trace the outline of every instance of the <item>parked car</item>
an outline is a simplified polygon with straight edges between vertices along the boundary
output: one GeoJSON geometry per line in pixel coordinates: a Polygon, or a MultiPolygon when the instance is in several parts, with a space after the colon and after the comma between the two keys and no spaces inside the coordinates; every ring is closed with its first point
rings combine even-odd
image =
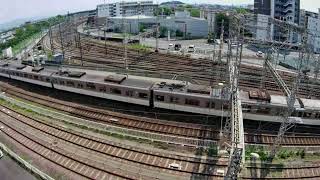
{"type": "Polygon", "coordinates": [[[263,52],[259,51],[256,53],[256,56],[261,57],[263,57],[263,52]]]}
{"type": "Polygon", "coordinates": [[[188,52],[195,52],[195,45],[189,45],[188,50],[188,52]]]}
{"type": "Polygon", "coordinates": [[[174,46],[174,50],[178,51],[182,48],[181,44],[175,44],[174,46]]]}

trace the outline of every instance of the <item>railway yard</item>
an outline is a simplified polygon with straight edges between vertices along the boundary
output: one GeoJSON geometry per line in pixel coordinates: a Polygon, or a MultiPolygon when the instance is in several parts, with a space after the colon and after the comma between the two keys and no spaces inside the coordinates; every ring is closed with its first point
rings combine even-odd
{"type": "Polygon", "coordinates": [[[78,32],[78,27],[87,22],[81,18],[66,21],[51,28],[34,49],[46,52],[63,54],[64,60],[62,65],[47,64],[42,67],[32,67],[9,61],[0,63],[0,140],[55,179],[225,179],[230,168],[233,157],[229,154],[234,148],[224,150],[225,142],[225,129],[228,120],[237,117],[241,117],[242,139],[239,143],[245,145],[239,179],[320,179],[320,132],[319,128],[320,106],[320,81],[314,73],[302,73],[281,67],[274,70],[266,65],[264,58],[256,57],[254,65],[246,61],[238,65],[238,78],[231,80],[233,70],[228,59],[232,55],[222,54],[221,61],[203,58],[197,59],[186,56],[163,53],[155,53],[153,48],[138,49],[126,44],[94,38],[89,35],[78,32]],[[281,146],[269,164],[267,155],[278,138],[283,116],[288,122],[297,121],[292,127],[287,129],[280,142],[281,146]],[[239,85],[233,92],[237,95],[223,95],[226,88],[232,87],[235,82],[239,85]],[[291,96],[296,90],[289,91],[282,87],[293,89],[298,85],[294,102],[290,104],[291,96]],[[295,83],[297,76],[301,78],[295,83]],[[236,111],[237,106],[242,112],[236,111]]]}

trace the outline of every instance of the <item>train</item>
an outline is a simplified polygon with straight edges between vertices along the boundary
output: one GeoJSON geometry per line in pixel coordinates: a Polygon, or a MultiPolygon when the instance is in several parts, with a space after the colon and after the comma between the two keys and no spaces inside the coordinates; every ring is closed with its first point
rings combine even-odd
{"type": "MultiPolygon", "coordinates": [[[[162,109],[206,115],[211,116],[221,116],[225,117],[229,115],[229,92],[227,87],[223,83],[213,87],[194,84],[184,81],[137,76],[100,71],[74,68],[68,68],[36,67],[14,63],[0,63],[0,76],[7,78],[51,88],[96,97],[128,103],[134,105],[139,105],[162,109]]],[[[243,119],[259,121],[281,122],[282,114],[287,107],[287,97],[279,95],[271,95],[265,90],[254,89],[249,91],[240,90],[240,99],[243,111],[243,119]]],[[[296,98],[295,109],[290,118],[298,123],[312,125],[320,125],[320,101],[315,99],[296,98]]]]}

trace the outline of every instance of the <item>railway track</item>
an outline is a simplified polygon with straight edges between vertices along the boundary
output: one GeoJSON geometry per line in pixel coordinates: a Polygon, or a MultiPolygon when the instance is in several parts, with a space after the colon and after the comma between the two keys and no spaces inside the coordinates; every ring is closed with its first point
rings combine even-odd
{"type": "MultiPolygon", "coordinates": [[[[146,73],[156,73],[176,75],[184,80],[191,78],[191,79],[201,84],[219,83],[226,80],[224,73],[226,69],[225,65],[213,64],[211,60],[207,59],[203,59],[199,60],[173,55],[160,54],[151,52],[147,53],[143,53],[128,49],[128,66],[131,71],[143,71],[146,73]]],[[[81,38],[81,44],[83,48],[83,55],[82,60],[89,65],[97,64],[120,69],[123,69],[123,47],[121,46],[108,44],[107,49],[106,50],[104,45],[94,42],[89,38],[85,36],[81,38]]],[[[242,64],[239,82],[240,87],[244,89],[253,88],[258,89],[260,88],[264,69],[258,66],[253,66],[242,64]]],[[[320,83],[311,83],[310,78],[306,78],[301,82],[301,86],[299,89],[299,93],[300,97],[308,97],[311,93],[311,89],[315,89],[312,95],[316,97],[320,97],[320,83]]],[[[266,73],[265,84],[266,89],[275,94],[283,94],[273,79],[270,73],[266,73]]],[[[66,50],[66,54],[72,59],[80,61],[80,51],[75,42],[66,50]]],[[[294,74],[280,71],[279,73],[288,85],[290,87],[294,79],[294,74]]],[[[54,42],[57,49],[61,48],[61,44],[56,38],[54,42]]],[[[70,32],[68,35],[73,36],[70,32]]]]}
{"type": "MultiPolygon", "coordinates": [[[[204,140],[209,141],[219,141],[219,132],[215,127],[196,124],[185,123],[168,121],[145,118],[122,114],[104,110],[89,107],[69,102],[58,100],[50,97],[19,90],[19,89],[7,84],[1,83],[0,86],[2,91],[6,92],[8,94],[36,103],[62,111],[82,118],[105,123],[131,129],[136,129],[148,132],[170,135],[193,139],[193,141],[187,140],[189,144],[196,146],[204,142],[204,140]]],[[[320,135],[303,133],[293,133],[285,137],[282,144],[286,146],[320,146],[320,135]]],[[[268,145],[272,144],[276,137],[276,132],[270,132],[257,132],[245,133],[245,142],[248,144],[253,144],[268,145]]]]}
{"type": "MultiPolygon", "coordinates": [[[[214,179],[222,179],[223,176],[212,173],[202,173],[189,172],[194,170],[193,165],[207,170],[220,168],[226,170],[227,164],[227,160],[221,161],[214,160],[202,162],[202,159],[161,154],[153,154],[147,151],[143,151],[125,146],[124,147],[115,143],[88,136],[59,126],[47,123],[25,116],[5,107],[0,106],[0,113],[10,117],[11,119],[1,118],[0,123],[3,127],[2,132],[15,141],[42,157],[83,177],[89,179],[107,179],[111,178],[122,179],[154,179],[154,178],[139,174],[130,173],[125,171],[113,170],[105,164],[101,165],[100,163],[94,162],[94,159],[89,160],[80,156],[70,153],[58,146],[53,146],[52,143],[45,141],[41,134],[44,134],[59,143],[67,142],[76,146],[80,149],[86,149],[90,153],[95,153],[101,158],[108,156],[120,159],[121,163],[136,163],[145,165],[152,168],[161,169],[167,173],[173,171],[177,171],[174,175],[184,176],[188,176],[197,174],[197,177],[204,177],[214,179]],[[183,166],[186,169],[178,170],[168,169],[169,162],[174,162],[183,166]],[[29,127],[29,131],[21,127],[29,127]],[[30,132],[37,134],[36,136],[30,132]]],[[[280,167],[276,165],[268,167],[268,175],[261,179],[291,179],[312,178],[316,179],[320,177],[320,164],[313,165],[304,166],[296,167],[298,166],[280,167]]],[[[240,178],[247,179],[260,179],[262,171],[266,171],[266,168],[247,165],[240,178]],[[254,171],[257,176],[253,176],[252,171],[254,171]]]]}
{"type": "MultiPolygon", "coordinates": [[[[162,153],[154,153],[151,151],[143,150],[126,145],[122,145],[80,133],[55,125],[43,122],[24,115],[20,114],[13,110],[6,107],[0,107],[5,114],[15,120],[13,121],[1,119],[1,123],[17,132],[21,135],[26,132],[19,128],[19,124],[23,124],[23,127],[31,128],[30,132],[34,132],[40,136],[40,134],[44,134],[52,139],[54,139],[60,143],[72,144],[77,148],[82,148],[88,151],[88,153],[93,153],[102,158],[115,158],[123,162],[132,163],[140,165],[143,165],[154,168],[157,170],[165,171],[171,173],[177,173],[183,176],[187,176],[196,175],[200,177],[221,177],[214,172],[208,171],[210,167],[225,169],[228,163],[228,158],[215,159],[211,158],[203,159],[196,157],[187,157],[162,153]],[[182,168],[180,169],[173,169],[168,167],[170,163],[180,164],[182,168]],[[195,167],[199,167],[198,171],[194,171],[195,167]]],[[[137,175],[131,174],[121,177],[132,177],[129,179],[137,179],[137,175]]],[[[99,171],[99,164],[94,167],[99,171]]],[[[38,141],[39,145],[40,141],[38,141]]]]}
{"type": "MultiPolygon", "coordinates": [[[[6,118],[1,118],[0,123],[2,126],[1,132],[14,141],[23,146],[34,153],[56,165],[60,166],[86,179],[106,179],[110,178],[127,179],[135,179],[133,175],[127,175],[123,172],[118,172],[112,168],[114,171],[110,170],[112,169],[107,170],[97,167],[92,164],[96,163],[88,159],[84,158],[71,154],[56,146],[54,146],[50,143],[45,141],[38,138],[33,134],[29,134],[23,129],[17,127],[10,122],[6,121],[6,118]]],[[[11,115],[12,120],[20,120],[11,115]]],[[[3,114],[3,110],[7,110],[3,106],[2,108],[1,114],[3,114]]]]}

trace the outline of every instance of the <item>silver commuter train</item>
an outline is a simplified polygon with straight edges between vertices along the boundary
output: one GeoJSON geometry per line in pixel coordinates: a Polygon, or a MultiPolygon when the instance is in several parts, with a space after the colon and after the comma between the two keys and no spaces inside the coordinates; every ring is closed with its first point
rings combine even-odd
{"type": "MultiPolygon", "coordinates": [[[[201,114],[219,116],[227,116],[228,102],[228,94],[227,89],[222,87],[212,88],[208,86],[196,85],[180,81],[132,76],[122,75],[113,73],[79,69],[63,69],[59,70],[47,68],[4,63],[0,65],[0,76],[43,86],[66,91],[107,99],[157,108],[201,114]]],[[[243,116],[245,119],[262,121],[281,122],[280,115],[286,107],[286,96],[270,95],[265,91],[253,90],[248,92],[244,91],[240,92],[243,110],[243,116]]],[[[298,123],[314,125],[320,125],[319,116],[320,118],[320,100],[297,98],[295,105],[295,112],[291,115],[300,121],[298,123]]]]}

